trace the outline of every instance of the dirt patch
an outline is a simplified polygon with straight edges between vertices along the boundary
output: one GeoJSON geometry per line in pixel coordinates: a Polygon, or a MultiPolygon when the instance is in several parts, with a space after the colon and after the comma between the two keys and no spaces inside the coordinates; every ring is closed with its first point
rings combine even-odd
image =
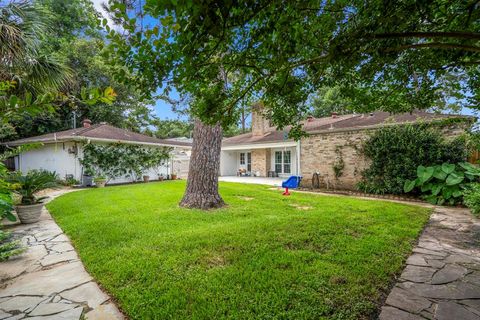
{"type": "Polygon", "coordinates": [[[236,196],[240,199],[246,201],[251,201],[255,199],[252,197],[240,196],[236,196]]]}
{"type": "Polygon", "coordinates": [[[297,209],[302,210],[310,210],[314,208],[310,206],[308,206],[298,204],[291,204],[289,205],[297,209]]]}

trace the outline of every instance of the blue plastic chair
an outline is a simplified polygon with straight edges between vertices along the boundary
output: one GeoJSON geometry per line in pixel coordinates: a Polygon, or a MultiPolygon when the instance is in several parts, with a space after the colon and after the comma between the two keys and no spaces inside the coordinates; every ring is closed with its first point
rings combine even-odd
{"type": "Polygon", "coordinates": [[[282,187],[285,188],[285,192],[282,194],[286,196],[290,195],[289,190],[289,188],[292,189],[298,188],[302,179],[302,177],[300,176],[290,176],[288,179],[282,182],[282,187]]]}

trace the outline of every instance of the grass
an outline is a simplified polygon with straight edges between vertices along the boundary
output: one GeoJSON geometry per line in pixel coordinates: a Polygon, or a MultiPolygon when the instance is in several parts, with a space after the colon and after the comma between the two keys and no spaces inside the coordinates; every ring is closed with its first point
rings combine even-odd
{"type": "Polygon", "coordinates": [[[48,208],[61,227],[72,240],[88,270],[109,293],[113,295],[125,313],[132,319],[365,319],[375,316],[382,299],[399,273],[430,213],[429,209],[394,203],[339,197],[294,193],[289,197],[282,197],[279,191],[272,191],[266,186],[225,183],[220,184],[220,192],[229,206],[223,209],[207,212],[179,208],[177,204],[181,198],[185,185],[183,181],[120,186],[69,193],[48,204],[48,208]]]}

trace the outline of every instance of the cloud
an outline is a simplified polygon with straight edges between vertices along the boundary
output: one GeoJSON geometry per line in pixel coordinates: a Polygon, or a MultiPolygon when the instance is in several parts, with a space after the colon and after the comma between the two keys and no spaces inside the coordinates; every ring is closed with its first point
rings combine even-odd
{"type": "Polygon", "coordinates": [[[106,0],[90,0],[93,4],[96,11],[100,13],[103,17],[107,19],[107,23],[110,28],[117,30],[121,30],[121,28],[119,25],[115,25],[113,21],[109,16],[107,11],[103,8],[102,4],[106,3],[108,1],[106,0]]]}

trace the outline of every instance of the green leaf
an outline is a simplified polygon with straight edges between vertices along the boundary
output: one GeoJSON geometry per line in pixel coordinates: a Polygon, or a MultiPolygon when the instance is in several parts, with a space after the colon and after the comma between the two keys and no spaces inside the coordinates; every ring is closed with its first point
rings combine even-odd
{"type": "Polygon", "coordinates": [[[442,170],[447,174],[448,174],[452,173],[455,169],[455,164],[453,164],[443,163],[442,166],[442,170]]]}
{"type": "Polygon", "coordinates": [[[424,183],[428,181],[428,180],[432,178],[434,171],[434,167],[429,167],[419,166],[417,169],[417,175],[421,182],[424,183]]]}
{"type": "Polygon", "coordinates": [[[432,190],[432,194],[436,196],[440,193],[443,187],[443,184],[436,184],[438,185],[434,185],[431,190],[432,190]]]}
{"type": "Polygon", "coordinates": [[[459,184],[464,180],[464,177],[453,172],[447,177],[446,181],[446,185],[451,186],[459,184]]]}
{"type": "Polygon", "coordinates": [[[431,190],[432,186],[432,184],[430,183],[425,183],[427,184],[423,184],[421,187],[421,191],[424,193],[430,190],[431,190]]]}
{"type": "Polygon", "coordinates": [[[7,212],[6,211],[5,216],[9,221],[15,222],[16,220],[15,214],[14,216],[11,212],[7,212]]]}
{"type": "Polygon", "coordinates": [[[435,168],[433,176],[437,179],[444,181],[446,179],[447,175],[448,174],[443,171],[441,166],[435,166],[435,168]]]}
{"type": "Polygon", "coordinates": [[[416,184],[416,180],[406,180],[404,183],[404,192],[407,193],[408,193],[413,190],[416,184]]]}

